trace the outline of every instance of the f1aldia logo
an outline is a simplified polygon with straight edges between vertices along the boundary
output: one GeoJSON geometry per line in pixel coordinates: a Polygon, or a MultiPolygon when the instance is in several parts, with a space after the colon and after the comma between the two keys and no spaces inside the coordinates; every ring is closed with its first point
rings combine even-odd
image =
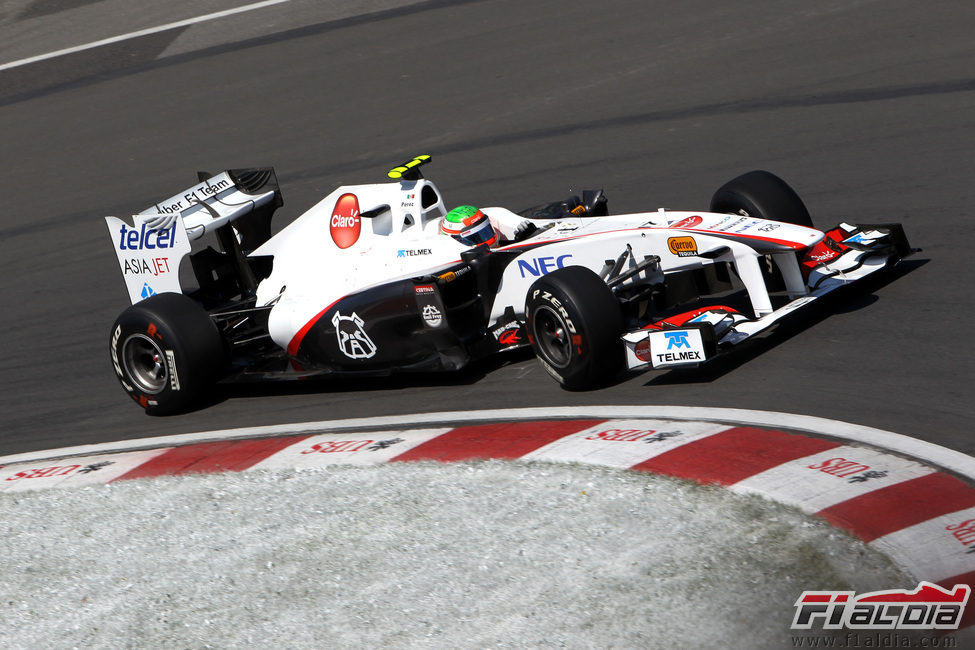
{"type": "Polygon", "coordinates": [[[950,590],[922,580],[914,591],[902,590],[891,590],[871,592],[858,595],[851,591],[804,591],[795,604],[796,612],[791,629],[809,629],[818,624],[823,629],[883,630],[900,629],[930,629],[951,630],[958,629],[971,589],[968,584],[957,584],[950,590]]]}
{"type": "Polygon", "coordinates": [[[341,249],[345,249],[355,244],[361,234],[361,221],[357,197],[353,194],[343,194],[336,202],[330,221],[330,234],[335,244],[341,249]]]}
{"type": "Polygon", "coordinates": [[[338,346],[344,355],[352,359],[365,359],[373,357],[377,351],[377,347],[371,340],[363,328],[364,321],[354,312],[349,316],[343,316],[337,311],[332,318],[332,323],[335,328],[338,346]]]}

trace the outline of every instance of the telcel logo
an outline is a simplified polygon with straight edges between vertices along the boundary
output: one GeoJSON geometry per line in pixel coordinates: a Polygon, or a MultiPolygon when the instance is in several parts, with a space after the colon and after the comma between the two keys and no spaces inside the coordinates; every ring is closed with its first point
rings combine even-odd
{"type": "Polygon", "coordinates": [[[144,222],[139,230],[122,225],[120,232],[119,250],[137,250],[173,248],[176,243],[175,224],[166,230],[147,230],[144,222]]]}
{"type": "Polygon", "coordinates": [[[572,257],[571,253],[557,256],[548,256],[533,258],[530,260],[518,260],[518,268],[522,278],[527,277],[529,275],[539,277],[557,269],[565,268],[565,260],[572,257]]]}

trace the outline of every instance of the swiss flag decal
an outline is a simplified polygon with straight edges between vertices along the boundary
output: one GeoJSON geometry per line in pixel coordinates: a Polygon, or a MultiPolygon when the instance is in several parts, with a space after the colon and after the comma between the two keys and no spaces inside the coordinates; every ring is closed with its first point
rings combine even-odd
{"type": "Polygon", "coordinates": [[[359,206],[357,198],[354,194],[343,194],[336,202],[330,222],[330,234],[335,244],[341,249],[345,249],[355,244],[361,234],[361,219],[359,213],[359,206]]]}

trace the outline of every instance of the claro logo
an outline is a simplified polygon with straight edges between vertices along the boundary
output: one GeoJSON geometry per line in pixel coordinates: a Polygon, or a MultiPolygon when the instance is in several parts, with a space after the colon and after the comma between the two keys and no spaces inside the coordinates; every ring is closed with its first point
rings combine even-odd
{"type": "Polygon", "coordinates": [[[359,215],[359,208],[357,197],[353,194],[343,194],[336,202],[330,222],[330,234],[335,244],[342,249],[349,248],[357,242],[361,232],[361,219],[359,215]]]}
{"type": "Polygon", "coordinates": [[[695,215],[684,219],[670,225],[669,228],[692,228],[702,223],[704,219],[700,216],[695,215]]]}
{"type": "Polygon", "coordinates": [[[697,255],[697,244],[693,237],[672,237],[668,239],[668,246],[671,253],[680,257],[689,257],[697,255]]]}

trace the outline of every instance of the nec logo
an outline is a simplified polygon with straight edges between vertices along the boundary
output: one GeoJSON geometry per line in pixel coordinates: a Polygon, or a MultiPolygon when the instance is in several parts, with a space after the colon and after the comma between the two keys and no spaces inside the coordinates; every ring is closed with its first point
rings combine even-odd
{"type": "Polygon", "coordinates": [[[518,260],[518,267],[521,277],[528,277],[529,275],[537,277],[547,274],[553,270],[560,269],[565,267],[565,260],[572,257],[571,253],[557,256],[548,256],[533,258],[530,260],[518,260]]]}

